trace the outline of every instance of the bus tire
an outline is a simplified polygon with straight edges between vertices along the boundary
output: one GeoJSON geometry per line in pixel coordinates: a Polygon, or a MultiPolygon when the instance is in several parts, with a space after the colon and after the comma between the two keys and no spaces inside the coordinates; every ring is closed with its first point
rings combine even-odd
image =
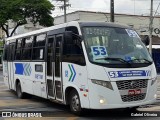
{"type": "Polygon", "coordinates": [[[135,110],[136,112],[139,107],[140,106],[134,106],[136,107],[132,107],[127,110],[132,111],[134,112],[135,110]]]}
{"type": "Polygon", "coordinates": [[[78,115],[82,115],[82,110],[79,96],[77,91],[76,90],[72,90],[70,94],[69,101],[70,109],[72,113],[78,115]]]}
{"type": "Polygon", "coordinates": [[[138,110],[136,109],[140,107],[138,106],[136,106],[134,107],[125,108],[124,111],[126,112],[136,112],[138,110]]]}
{"type": "Polygon", "coordinates": [[[17,97],[23,99],[24,97],[24,93],[22,91],[20,82],[18,82],[16,86],[16,91],[17,97]]]}

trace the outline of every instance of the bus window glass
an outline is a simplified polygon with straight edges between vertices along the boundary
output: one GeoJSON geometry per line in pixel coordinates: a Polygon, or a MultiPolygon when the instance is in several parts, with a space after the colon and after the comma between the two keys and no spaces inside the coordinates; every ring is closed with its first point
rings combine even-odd
{"type": "Polygon", "coordinates": [[[126,60],[126,62],[140,63],[148,63],[148,61],[152,62],[152,59],[148,53],[147,49],[146,48],[143,44],[138,35],[134,30],[121,28],[107,27],[84,27],[83,29],[83,33],[87,50],[88,56],[91,62],[107,64],[124,64],[126,60]],[[119,60],[121,59],[122,61],[119,60]]]}
{"type": "Polygon", "coordinates": [[[72,36],[73,40],[74,41],[70,41],[64,40],[63,47],[63,58],[62,58],[64,62],[69,62],[78,64],[82,65],[83,64],[84,66],[85,62],[84,56],[83,52],[81,42],[78,37],[79,36],[74,35],[72,36]]]}
{"type": "Polygon", "coordinates": [[[7,56],[8,46],[7,43],[4,47],[3,56],[3,60],[7,60],[7,56]]]}
{"type": "Polygon", "coordinates": [[[17,49],[21,49],[21,39],[20,39],[18,40],[17,41],[17,49]]]}
{"type": "Polygon", "coordinates": [[[29,36],[31,37],[28,37],[24,39],[22,39],[22,44],[23,42],[22,47],[22,59],[25,60],[31,60],[32,47],[33,37],[34,36],[29,36]]]}
{"type": "Polygon", "coordinates": [[[39,36],[38,34],[34,40],[33,49],[32,60],[44,60],[44,54],[45,50],[44,52],[45,48],[45,44],[46,34],[40,34],[39,36]]]}
{"type": "Polygon", "coordinates": [[[54,37],[48,39],[48,44],[47,57],[47,74],[48,76],[52,76],[53,75],[52,68],[52,63],[54,59],[53,56],[54,58],[54,47],[53,49],[54,43],[53,45],[54,41],[54,37]]]}
{"type": "Polygon", "coordinates": [[[17,39],[16,42],[16,47],[15,56],[15,60],[20,60],[21,58],[21,44],[22,40],[21,39],[17,39]]]}
{"type": "Polygon", "coordinates": [[[15,43],[14,42],[9,44],[9,49],[7,54],[8,56],[8,61],[13,61],[14,59],[15,46],[15,43]]]}

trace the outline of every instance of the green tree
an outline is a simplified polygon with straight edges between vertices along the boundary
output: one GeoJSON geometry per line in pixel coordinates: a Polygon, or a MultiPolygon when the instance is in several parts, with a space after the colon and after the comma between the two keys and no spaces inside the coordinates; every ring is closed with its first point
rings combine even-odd
{"type": "Polygon", "coordinates": [[[21,25],[23,25],[27,23],[27,19],[28,20],[34,24],[38,23],[43,26],[52,26],[53,24],[54,19],[53,18],[51,15],[51,11],[54,10],[54,6],[49,2],[51,1],[45,0],[0,0],[0,26],[5,32],[7,36],[8,37],[12,36],[16,29],[21,25]],[[9,31],[8,28],[9,28],[8,24],[8,20],[12,21],[17,24],[16,25],[11,33],[9,35],[9,31]]]}

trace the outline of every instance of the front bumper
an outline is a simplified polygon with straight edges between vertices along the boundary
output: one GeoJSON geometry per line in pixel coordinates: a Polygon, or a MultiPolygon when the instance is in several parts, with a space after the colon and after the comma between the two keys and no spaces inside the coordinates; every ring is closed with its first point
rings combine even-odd
{"type": "Polygon", "coordinates": [[[156,95],[157,89],[157,82],[155,83],[151,86],[151,80],[148,80],[148,85],[146,89],[146,94],[144,99],[143,100],[129,101],[124,102],[122,99],[120,91],[117,86],[116,82],[111,82],[112,85],[114,90],[111,90],[102,86],[97,85],[90,82],[89,94],[90,108],[91,109],[108,109],[123,108],[139,106],[148,104],[152,104],[152,103],[156,102],[155,93],[156,95]]]}

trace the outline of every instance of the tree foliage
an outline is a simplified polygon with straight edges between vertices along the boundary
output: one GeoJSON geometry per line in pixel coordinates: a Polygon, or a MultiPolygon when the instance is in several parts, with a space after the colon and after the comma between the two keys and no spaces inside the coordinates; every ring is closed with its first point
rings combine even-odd
{"type": "Polygon", "coordinates": [[[47,0],[0,0],[0,26],[6,33],[7,37],[8,37],[12,36],[15,31],[18,27],[18,26],[26,24],[28,20],[34,24],[38,23],[43,26],[49,26],[53,25],[53,20],[54,20],[52,16],[51,15],[51,11],[54,10],[54,6],[47,0]],[[9,34],[8,27],[8,20],[12,21],[17,24],[16,25],[11,33],[12,34],[9,34]]]}

